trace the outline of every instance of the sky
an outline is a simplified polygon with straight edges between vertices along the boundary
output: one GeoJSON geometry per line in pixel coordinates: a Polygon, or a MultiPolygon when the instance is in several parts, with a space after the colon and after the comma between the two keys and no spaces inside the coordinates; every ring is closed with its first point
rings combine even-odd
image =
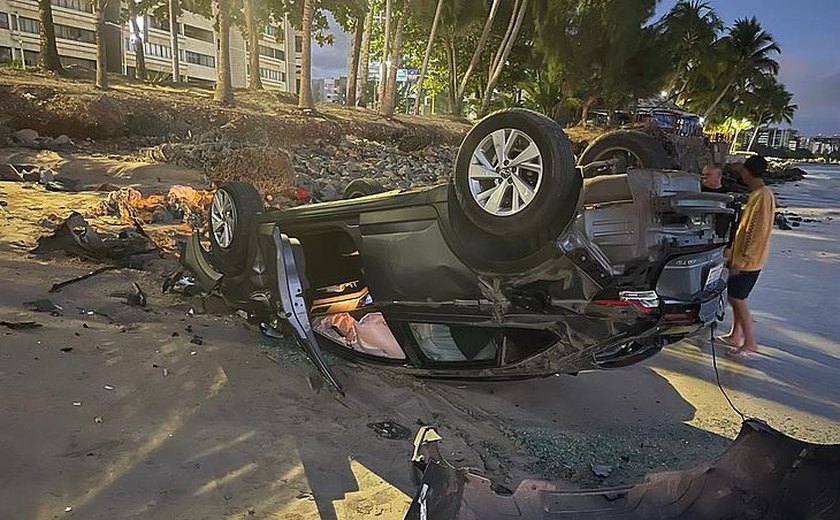
{"type": "MultiPolygon", "coordinates": [[[[780,79],[794,95],[794,101],[799,107],[793,125],[806,135],[840,133],[840,0],[708,0],[727,25],[738,18],[756,16],[764,28],[774,36],[782,48],[782,53],[778,58],[780,65],[780,79]]],[[[347,38],[330,17],[336,42],[333,46],[321,47],[313,45],[313,77],[346,76],[346,52],[347,38]]],[[[657,18],[673,6],[677,0],[660,0],[657,18]]]]}

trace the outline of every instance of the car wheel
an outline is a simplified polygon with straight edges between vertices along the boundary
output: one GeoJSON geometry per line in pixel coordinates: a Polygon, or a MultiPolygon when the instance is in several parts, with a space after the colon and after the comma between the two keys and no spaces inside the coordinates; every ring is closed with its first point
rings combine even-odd
{"type": "Polygon", "coordinates": [[[365,178],[360,178],[352,181],[344,188],[344,198],[349,199],[361,197],[375,194],[385,192],[386,190],[381,184],[371,179],[365,178]]]}
{"type": "MultiPolygon", "coordinates": [[[[586,148],[581,156],[579,164],[583,166],[595,162],[620,158],[627,167],[638,168],[669,169],[674,168],[674,162],[668,155],[661,143],[649,134],[634,130],[619,130],[604,134],[596,139],[586,148]]],[[[603,174],[610,170],[606,169],[587,172],[586,177],[594,177],[603,174]]]]}
{"type": "Polygon", "coordinates": [[[211,202],[209,214],[209,232],[214,264],[224,274],[231,275],[240,274],[247,260],[249,233],[252,231],[256,216],[264,210],[263,199],[252,185],[245,182],[233,181],[221,185],[216,191],[211,202]]]}
{"type": "Polygon", "coordinates": [[[462,211],[474,225],[493,235],[506,235],[515,234],[549,240],[556,238],[575,216],[582,180],[575,168],[574,156],[570,142],[557,123],[538,113],[522,109],[512,109],[494,113],[486,117],[469,132],[460,147],[456,161],[454,185],[457,200],[462,211]]]}

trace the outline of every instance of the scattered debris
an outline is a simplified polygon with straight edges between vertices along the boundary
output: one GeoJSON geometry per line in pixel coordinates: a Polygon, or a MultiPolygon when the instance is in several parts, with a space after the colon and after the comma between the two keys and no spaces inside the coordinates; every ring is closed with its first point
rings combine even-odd
{"type": "Polygon", "coordinates": [[[24,305],[31,310],[38,312],[44,312],[56,316],[60,315],[64,309],[49,299],[40,299],[33,301],[24,303],[24,305]]]}
{"type": "Polygon", "coordinates": [[[411,437],[411,431],[405,427],[393,421],[383,421],[385,422],[369,423],[368,426],[380,437],[392,440],[403,440],[411,437]]]}
{"type": "Polygon", "coordinates": [[[117,235],[109,234],[100,234],[92,228],[81,214],[74,212],[50,235],[44,236],[38,239],[38,244],[31,252],[37,255],[41,255],[59,251],[91,260],[112,262],[122,266],[138,268],[143,266],[150,260],[157,255],[158,249],[144,232],[135,228],[126,228],[117,235]]]}
{"type": "Polygon", "coordinates": [[[94,417],[94,423],[99,424],[103,423],[103,417],[99,415],[98,415],[94,417]]]}
{"type": "Polygon", "coordinates": [[[61,350],[59,351],[66,353],[71,352],[73,349],[73,347],[63,347],[59,349],[61,350]]]}
{"type": "Polygon", "coordinates": [[[73,404],[73,406],[77,406],[77,407],[82,405],[83,404],[79,401],[75,401],[71,404],[73,404]]]}
{"type": "Polygon", "coordinates": [[[0,320],[0,326],[2,326],[14,330],[25,330],[38,328],[43,326],[39,323],[34,321],[24,321],[16,322],[4,321],[0,320]]]}
{"type": "Polygon", "coordinates": [[[105,390],[112,391],[114,390],[114,388],[113,386],[109,384],[105,384],[104,387],[105,390]]]}
{"type": "Polygon", "coordinates": [[[196,287],[194,279],[184,270],[179,270],[165,277],[162,288],[162,293],[172,293],[181,294],[185,296],[192,296],[199,292],[196,287]]]}
{"type": "Polygon", "coordinates": [[[122,298],[126,301],[124,303],[130,306],[143,307],[147,306],[147,297],[145,293],[136,282],[133,282],[134,292],[126,291],[119,291],[110,293],[109,297],[122,298]]]}
{"type": "Polygon", "coordinates": [[[212,199],[212,192],[196,190],[190,187],[177,185],[171,187],[166,195],[156,194],[145,196],[139,191],[133,188],[123,188],[110,193],[108,198],[90,212],[90,216],[108,215],[117,216],[125,223],[130,224],[136,221],[151,223],[171,224],[178,222],[185,222],[198,225],[205,220],[206,209],[212,199]]]}
{"type": "Polygon", "coordinates": [[[203,345],[203,339],[200,335],[194,334],[190,341],[191,344],[202,345],[203,345]]]}
{"type": "Polygon", "coordinates": [[[118,269],[118,266],[104,266],[80,276],[61,282],[53,284],[49,291],[50,293],[59,292],[63,288],[67,286],[87,279],[102,273],[113,270],[118,269]]]}

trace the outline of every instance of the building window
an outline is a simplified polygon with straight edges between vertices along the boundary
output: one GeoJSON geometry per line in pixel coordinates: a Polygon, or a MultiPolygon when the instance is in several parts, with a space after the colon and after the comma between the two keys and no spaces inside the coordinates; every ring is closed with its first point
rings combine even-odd
{"type": "Polygon", "coordinates": [[[269,25],[265,27],[264,33],[269,36],[275,36],[276,32],[276,31],[275,27],[269,25]]]}
{"type": "Polygon", "coordinates": [[[9,47],[4,47],[0,46],[0,62],[9,62],[13,61],[12,49],[9,47]]]}
{"type": "Polygon", "coordinates": [[[0,11],[0,28],[4,29],[8,29],[10,28],[8,14],[4,12],[0,11]]]}
{"type": "Polygon", "coordinates": [[[302,36],[297,35],[296,37],[295,35],[295,52],[298,53],[302,52],[302,46],[303,40],[302,36]]]}
{"type": "Polygon", "coordinates": [[[89,13],[93,13],[92,3],[85,0],[51,0],[51,4],[52,6],[64,8],[77,11],[89,13]]]}
{"type": "Polygon", "coordinates": [[[63,67],[78,66],[90,70],[95,70],[96,66],[96,61],[87,59],[72,57],[64,56],[60,56],[60,60],[63,67]]]}
{"type": "Polygon", "coordinates": [[[146,42],[144,46],[145,54],[150,56],[167,59],[171,59],[172,55],[171,51],[171,47],[167,45],[163,45],[149,42],[146,42]]]}
{"type": "Polygon", "coordinates": [[[35,34],[39,34],[40,30],[40,23],[38,20],[21,16],[18,16],[19,30],[23,32],[31,33],[35,34]]]}
{"type": "Polygon", "coordinates": [[[273,69],[267,69],[261,67],[259,71],[261,77],[267,80],[279,82],[285,82],[285,73],[281,71],[273,69]]]}
{"type": "Polygon", "coordinates": [[[215,40],[213,31],[208,30],[185,24],[184,25],[184,35],[188,37],[211,43],[214,43],[215,40]]]}
{"type": "Polygon", "coordinates": [[[88,43],[96,43],[96,36],[94,31],[79,28],[60,24],[54,24],[56,38],[76,41],[88,43]]]}
{"type": "Polygon", "coordinates": [[[285,54],[283,50],[265,46],[259,44],[258,49],[259,54],[263,56],[280,60],[285,60],[285,54]]]}
{"type": "Polygon", "coordinates": [[[168,33],[170,29],[170,22],[168,18],[162,18],[148,17],[148,23],[150,28],[162,31],[168,33]]]}
{"type": "Polygon", "coordinates": [[[187,62],[193,64],[201,65],[206,67],[215,68],[215,57],[195,52],[189,51],[185,51],[185,57],[187,62]]]}

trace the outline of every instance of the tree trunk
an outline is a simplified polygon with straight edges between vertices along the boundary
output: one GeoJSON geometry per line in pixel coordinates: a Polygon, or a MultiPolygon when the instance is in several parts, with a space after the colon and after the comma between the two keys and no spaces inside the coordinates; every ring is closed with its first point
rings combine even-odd
{"type": "Polygon", "coordinates": [[[518,11],[520,6],[521,0],[515,0],[514,6],[511,15],[506,31],[490,65],[488,73],[488,82],[496,69],[499,61],[502,60],[502,53],[504,52],[505,44],[509,39],[511,33],[514,29],[518,11]]]}
{"type": "Polygon", "coordinates": [[[180,7],[179,0],[168,0],[168,4],[170,28],[170,36],[172,72],[172,79],[173,83],[179,83],[181,78],[180,69],[179,41],[178,34],[178,16],[180,12],[180,7]]]}
{"type": "Polygon", "coordinates": [[[413,114],[418,114],[423,95],[423,86],[429,63],[432,49],[442,11],[443,4],[443,0],[438,1],[431,28],[429,38],[425,52],[423,61],[416,87],[416,96],[412,111],[413,114]]]}
{"type": "Polygon", "coordinates": [[[56,42],[55,31],[50,0],[38,0],[40,24],[40,44],[39,67],[45,70],[62,73],[63,69],[57,49],[56,42]]]}
{"type": "Polygon", "coordinates": [[[380,109],[380,115],[390,118],[394,116],[396,105],[396,100],[397,96],[396,87],[397,72],[399,68],[399,62],[404,30],[409,14],[411,7],[411,0],[405,0],[402,11],[397,21],[393,45],[391,45],[391,51],[389,59],[392,64],[389,68],[388,76],[385,91],[385,96],[383,97],[380,109]]]}
{"type": "Polygon", "coordinates": [[[218,0],[217,5],[217,24],[219,36],[217,47],[217,61],[216,65],[217,73],[217,77],[214,95],[214,100],[222,105],[232,105],[234,100],[231,76],[230,51],[230,0],[218,0]]]}
{"type": "Polygon", "coordinates": [[[373,6],[369,4],[367,14],[364,24],[364,32],[361,57],[359,65],[358,76],[358,86],[357,103],[359,107],[367,107],[367,85],[368,83],[371,39],[373,20],[373,6]]]}
{"type": "Polygon", "coordinates": [[[260,27],[256,19],[253,10],[253,0],[243,0],[243,14],[245,18],[248,55],[249,70],[248,73],[248,89],[252,91],[257,91],[263,89],[260,73],[260,62],[259,45],[260,27]]]}
{"type": "Polygon", "coordinates": [[[502,72],[508,56],[518,35],[527,8],[528,0],[522,0],[521,6],[519,0],[517,0],[518,11],[515,7],[511,15],[511,21],[497,53],[494,59],[494,69],[492,74],[488,79],[479,115],[481,117],[487,114],[492,97],[493,92],[502,72]]]}
{"type": "Polygon", "coordinates": [[[755,144],[758,135],[762,125],[761,123],[765,116],[762,114],[756,127],[750,139],[748,146],[745,151],[750,152],[755,144]]]}
{"type": "Polygon", "coordinates": [[[393,66],[388,63],[390,55],[392,15],[392,0],[385,0],[385,11],[383,47],[383,53],[380,68],[380,79],[378,87],[378,96],[377,107],[381,113],[383,99],[385,95],[387,80],[390,74],[390,68],[393,66]]]}
{"type": "Polygon", "coordinates": [[[710,122],[713,115],[718,106],[734,83],[734,81],[730,81],[713,103],[707,110],[704,115],[704,122],[710,122]]]}
{"type": "Polygon", "coordinates": [[[355,20],[353,44],[348,67],[348,75],[345,106],[355,106],[359,68],[360,55],[364,33],[364,18],[360,16],[356,16],[355,20]]]}
{"type": "Polygon", "coordinates": [[[457,64],[453,37],[448,37],[446,40],[446,52],[449,71],[448,92],[450,113],[454,115],[460,115],[461,112],[459,104],[457,101],[457,64]]]}
{"type": "Polygon", "coordinates": [[[584,127],[588,127],[588,114],[591,107],[597,100],[597,98],[593,96],[588,96],[582,104],[581,118],[579,124],[584,127]]]}
{"type": "Polygon", "coordinates": [[[145,62],[144,43],[139,27],[136,20],[137,13],[133,12],[129,14],[132,31],[137,36],[134,42],[135,62],[135,80],[144,81],[147,79],[147,74],[145,62]]]}
{"type": "Polygon", "coordinates": [[[490,10],[479,40],[477,44],[469,64],[461,80],[457,93],[457,97],[458,113],[460,114],[463,103],[463,98],[466,91],[469,80],[479,60],[490,34],[494,20],[500,4],[502,0],[493,0],[490,10]]]}
{"type": "Polygon", "coordinates": [[[103,90],[108,89],[107,62],[107,53],[105,15],[105,10],[108,0],[94,0],[94,6],[96,25],[96,67],[95,88],[103,90]]]}
{"type": "Polygon", "coordinates": [[[304,0],[302,22],[302,47],[299,98],[298,107],[305,110],[313,110],[314,108],[311,79],[311,53],[312,31],[313,5],[313,0],[304,0]]]}

